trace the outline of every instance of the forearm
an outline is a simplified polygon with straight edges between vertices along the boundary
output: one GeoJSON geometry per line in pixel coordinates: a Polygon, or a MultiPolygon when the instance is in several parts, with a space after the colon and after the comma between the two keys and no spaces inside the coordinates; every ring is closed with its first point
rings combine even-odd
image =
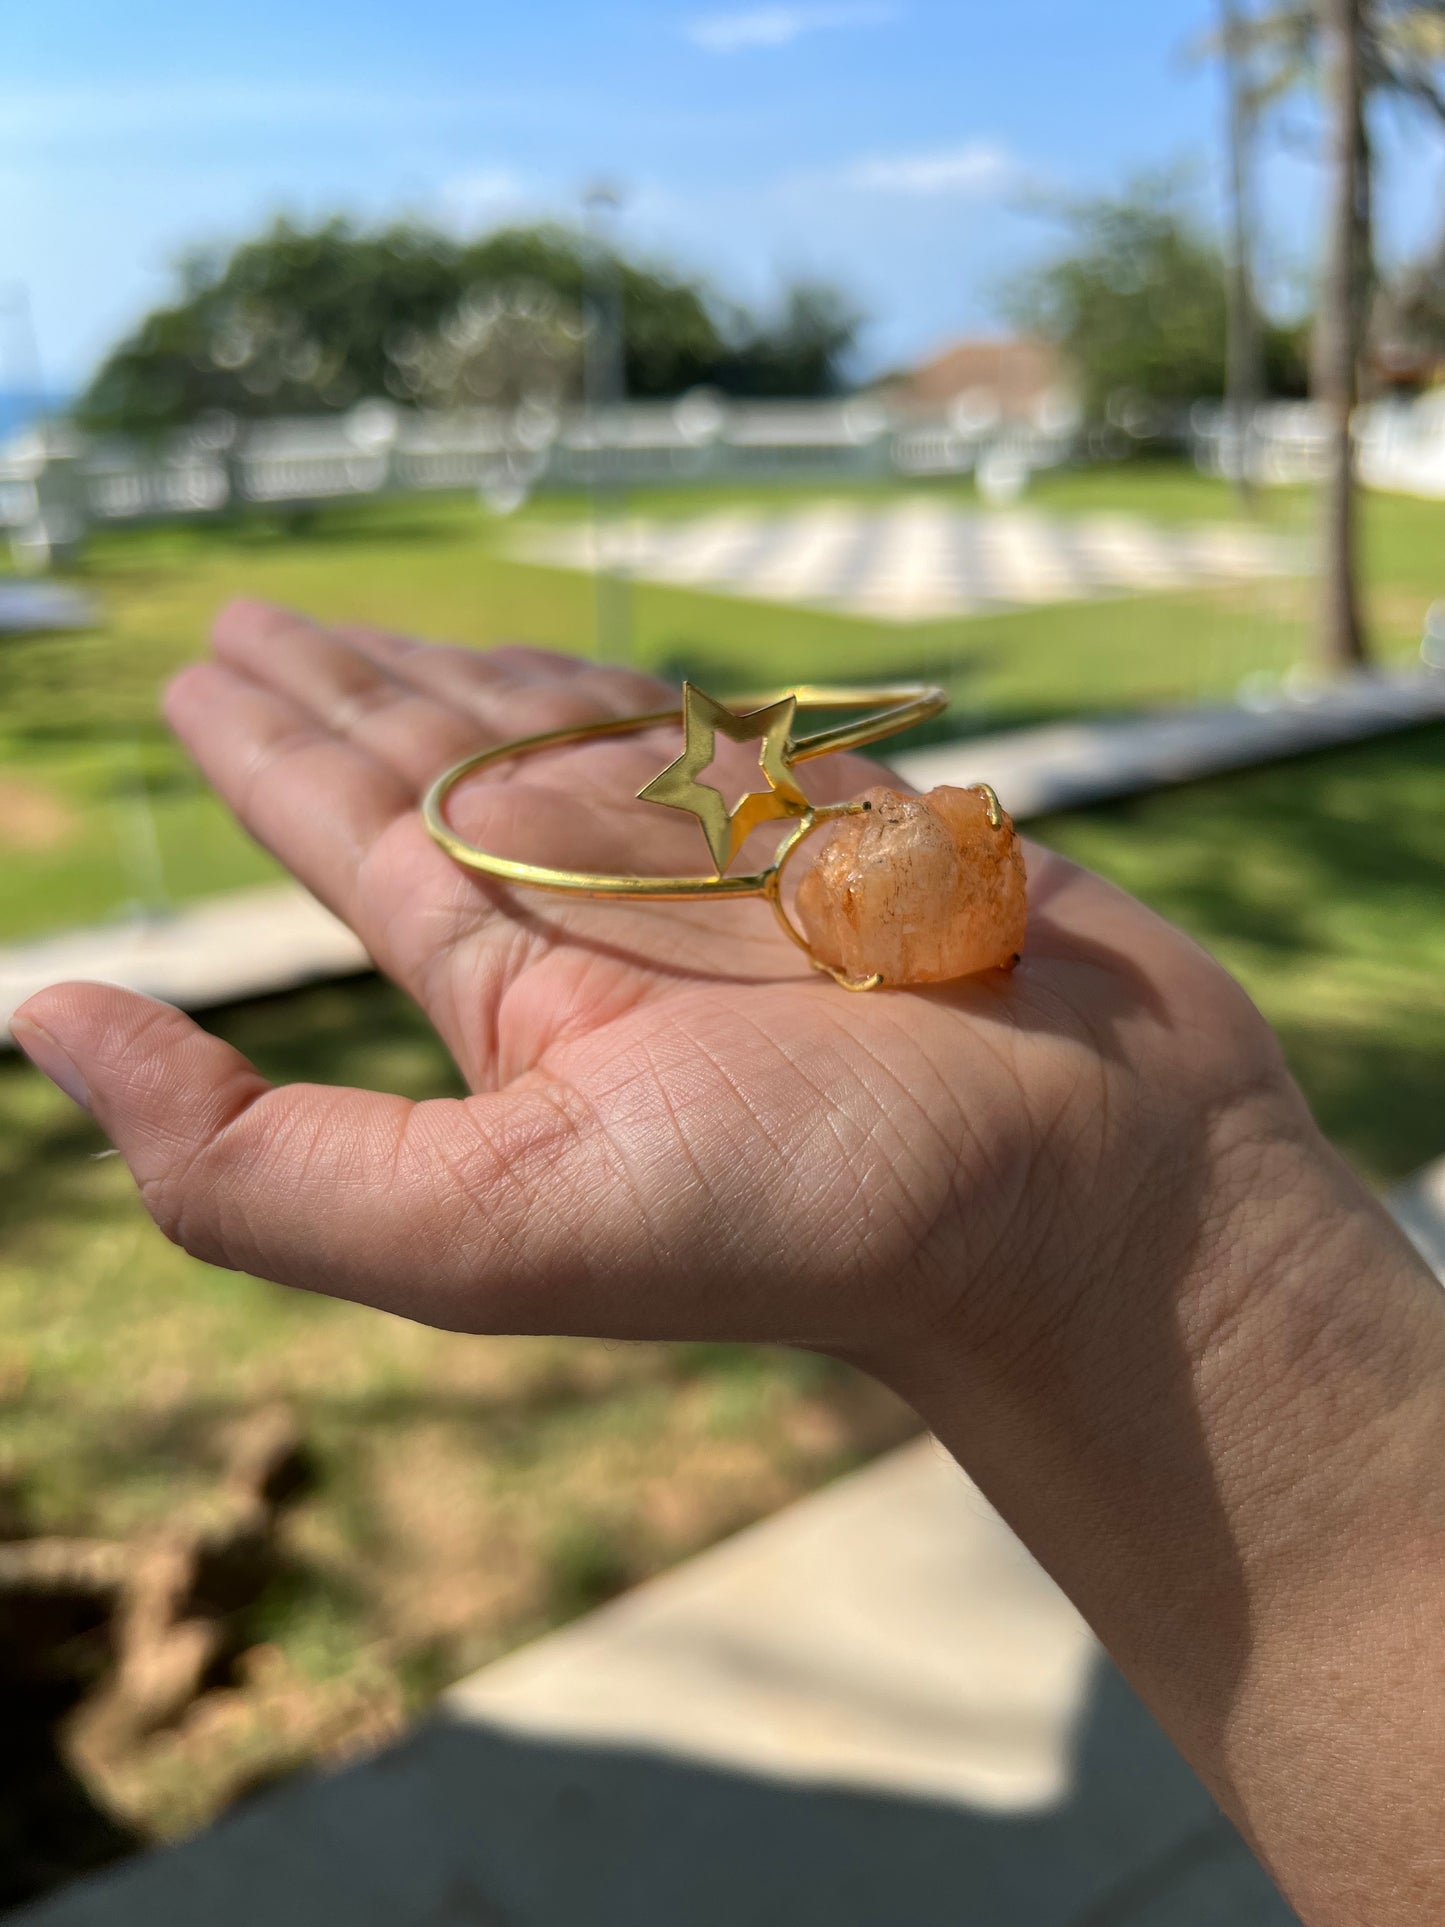
{"type": "Polygon", "coordinates": [[[962,1330],[958,1344],[888,1371],[1086,1615],[1178,1744],[1265,1859],[1309,1927],[1409,1927],[1445,1916],[1445,1294],[1394,1227],[1287,1098],[1268,1096],[1213,1131],[1206,1183],[1161,1161],[1114,1260],[1048,1296],[1073,1308],[1012,1346],[962,1330]]]}

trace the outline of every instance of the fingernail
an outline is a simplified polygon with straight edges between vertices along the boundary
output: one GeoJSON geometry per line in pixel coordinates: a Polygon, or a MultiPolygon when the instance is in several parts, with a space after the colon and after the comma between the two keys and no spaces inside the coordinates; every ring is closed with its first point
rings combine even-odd
{"type": "Polygon", "coordinates": [[[49,1034],[32,1020],[18,1017],[11,1022],[11,1032],[16,1044],[34,1065],[77,1105],[89,1112],[90,1094],[85,1081],[69,1057],[49,1034]]]}

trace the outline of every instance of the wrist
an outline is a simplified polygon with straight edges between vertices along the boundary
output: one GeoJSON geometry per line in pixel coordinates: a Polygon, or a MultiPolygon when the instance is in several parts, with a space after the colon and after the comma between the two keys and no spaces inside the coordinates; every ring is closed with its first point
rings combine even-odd
{"type": "Polygon", "coordinates": [[[1295,1089],[1281,1080],[1218,1107],[1192,1139],[1193,1175],[1179,1161],[1191,1138],[1158,1139],[1134,1193],[1125,1235],[1092,1243],[1076,1274],[1016,1282],[1025,1311],[1011,1328],[999,1319],[992,1290],[980,1322],[961,1320],[930,1349],[888,1361],[888,1380],[910,1400],[1083,1612],[1172,1736],[1311,1921],[1357,1921],[1398,1870],[1437,1901],[1445,1895],[1445,1869],[1435,1856],[1445,1731],[1420,1727],[1420,1683],[1430,1671],[1445,1564],[1445,1511],[1438,1471],[1445,1454],[1445,1295],[1376,1201],[1319,1135],[1295,1089]],[[1386,1761],[1357,1786],[1353,1761],[1386,1761]]]}
{"type": "MultiPolygon", "coordinates": [[[[1131,1382],[1145,1357],[1206,1369],[1223,1333],[1245,1303],[1267,1289],[1319,1215],[1320,1173],[1332,1157],[1292,1080],[1281,1070],[1247,1087],[1218,1092],[1178,1087],[1149,1102],[1109,1089],[1080,1090],[1072,1104],[1037,1131],[1016,1202],[980,1251],[979,1224],[998,1208],[994,1198],[967,1202],[967,1223],[952,1226],[924,1258],[930,1279],[918,1296],[936,1310],[926,1325],[860,1362],[913,1401],[948,1407],[964,1393],[1052,1403],[1061,1384],[1087,1368],[1098,1394],[1118,1380],[1131,1382]]],[[[1004,1168],[1023,1157],[1015,1146],[998,1160],[1004,1168]]],[[[1358,1180],[1339,1166],[1347,1186],[1360,1192],[1358,1180]]]]}
{"type": "Polygon", "coordinates": [[[1120,1506],[1123,1491],[1167,1493],[1186,1471],[1207,1470],[1234,1519],[1286,1550],[1304,1495],[1340,1491],[1412,1401],[1431,1403],[1440,1380],[1427,1363],[1445,1343],[1445,1297],[1386,1212],[1318,1131],[1294,1082],[1281,1075],[1151,1134],[1110,1204],[1056,1183],[1048,1236],[1017,1239],[956,1294],[947,1317],[903,1347],[859,1361],[909,1401],[986,1485],[1023,1486],[1022,1506],[1072,1499],[1088,1512],[1091,1492],[1104,1494],[1121,1538],[1136,1524],[1143,1557],[1159,1542],[1148,1505],[1120,1506]],[[1338,1450],[1292,1470],[1288,1493],[1278,1491],[1271,1450],[1307,1407],[1329,1404],[1338,1450]]]}

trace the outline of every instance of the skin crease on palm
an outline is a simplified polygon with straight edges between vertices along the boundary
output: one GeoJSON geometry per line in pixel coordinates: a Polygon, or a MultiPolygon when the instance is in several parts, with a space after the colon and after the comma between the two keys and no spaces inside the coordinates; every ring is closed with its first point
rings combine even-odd
{"type": "MultiPolygon", "coordinates": [[[[1261,1686],[1250,1655],[1269,1648],[1289,1518],[1258,1471],[1260,1412],[1271,1409],[1319,1465],[1340,1430],[1416,1418],[1418,1362],[1445,1349],[1416,1265],[1379,1210],[1320,1142],[1268,1028],[1238,986],[1189,939],[1112,886],[1030,845],[1028,942],[1016,971],[928,989],[849,994],[806,966],[762,903],[601,903],[507,889],[459,868],[429,840],[416,806],[431,778],[464,755],[515,736],[660,707],[674,697],[651,679],[536,650],[440,648],[241,602],[217,620],[212,658],[183,671],[166,698],[169,721],[243,825],[356,931],[377,963],[430,1015],[474,1095],[419,1103],[372,1093],[268,1084],[233,1051],[169,1008],[109,987],[65,984],[30,1001],[15,1033],[42,1065],[64,1052],[163,1229],[202,1258],[460,1330],[789,1341],[852,1358],[910,1397],[1070,1592],[1313,1924],[1370,1919],[1339,1891],[1372,1875],[1348,1828],[1334,1828],[1343,1873],[1329,1874],[1308,1809],[1270,1793],[1315,1628],[1333,1625],[1327,1582],[1306,1559],[1289,1569],[1301,1605],[1261,1686]],[[1328,1388],[1290,1381],[1302,1351],[1297,1294],[1258,1279],[1299,1270],[1292,1255],[1327,1216],[1347,1276],[1373,1264],[1398,1302],[1388,1346],[1338,1338],[1328,1388]],[[1237,1387],[1254,1373],[1262,1388],[1248,1413],[1237,1387]]],[[[676,731],[595,743],[480,774],[452,797],[452,822],[483,847],[543,864],[634,873],[697,872],[704,844],[693,818],[632,799],[677,751],[676,731]]],[[[799,770],[815,801],[840,800],[879,780],[874,762],[828,757],[799,770]]],[[[754,752],[725,745],[712,778],[729,798],[757,785],[754,752]]],[[[1392,1571],[1379,1502],[1361,1542],[1361,1572],[1392,1571]]],[[[1318,1524],[1339,1552],[1350,1504],[1321,1488],[1318,1524]]],[[[777,825],[745,848],[738,867],[761,867],[777,825]]]]}

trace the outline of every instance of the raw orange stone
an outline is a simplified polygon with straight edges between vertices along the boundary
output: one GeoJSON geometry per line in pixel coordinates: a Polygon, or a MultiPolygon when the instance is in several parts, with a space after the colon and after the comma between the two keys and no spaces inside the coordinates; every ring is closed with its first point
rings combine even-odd
{"type": "Polygon", "coordinates": [[[1020,840],[1006,812],[997,824],[990,821],[990,799],[981,790],[941,787],[920,798],[881,785],[863,793],[870,810],[842,817],[818,835],[816,855],[798,885],[795,916],[816,959],[857,979],[880,974],[885,984],[900,985],[948,981],[994,968],[1011,968],[1022,949],[1026,922],[1026,873],[1020,840]]]}

